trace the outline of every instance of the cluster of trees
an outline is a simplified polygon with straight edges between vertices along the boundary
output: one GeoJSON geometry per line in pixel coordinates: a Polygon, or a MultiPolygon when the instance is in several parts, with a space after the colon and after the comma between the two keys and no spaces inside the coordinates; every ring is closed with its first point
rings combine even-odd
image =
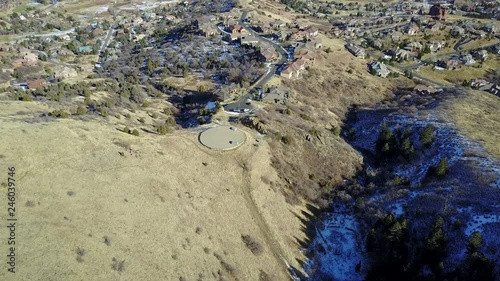
{"type": "Polygon", "coordinates": [[[409,127],[404,130],[405,131],[397,130],[395,133],[387,127],[387,123],[383,122],[380,133],[378,139],[376,143],[376,147],[377,151],[382,158],[387,159],[397,156],[403,156],[406,160],[410,161],[411,157],[415,151],[415,148],[411,140],[411,131],[409,127]]]}
{"type": "MultiPolygon", "coordinates": [[[[9,28],[4,24],[5,28],[0,29],[0,34],[14,34],[30,32],[40,32],[57,29],[60,30],[65,30],[70,28],[77,23],[71,16],[66,16],[61,13],[55,13],[52,15],[43,17],[39,16],[39,17],[32,18],[25,13],[24,14],[15,12],[10,15],[10,19],[7,21],[11,24],[9,28]],[[21,19],[21,15],[25,17],[25,19],[21,19]]],[[[32,10],[36,9],[33,7],[28,7],[25,12],[36,14],[40,13],[32,10]]]]}
{"type": "Polygon", "coordinates": [[[447,231],[462,231],[448,224],[442,217],[438,217],[431,226],[427,236],[408,232],[409,226],[412,222],[403,216],[396,218],[391,212],[383,219],[376,222],[366,238],[366,249],[369,254],[371,264],[366,277],[366,281],[377,280],[395,281],[404,280],[431,280],[494,281],[494,262],[481,253],[482,239],[480,232],[475,232],[470,236],[466,246],[467,250],[466,258],[461,265],[456,268],[445,268],[444,264],[449,255],[447,231]]]}
{"type": "MultiPolygon", "coordinates": [[[[412,141],[412,137],[413,133],[410,127],[408,127],[404,130],[399,129],[394,132],[388,128],[387,123],[384,121],[381,126],[381,129],[376,144],[376,150],[383,159],[389,159],[393,157],[402,156],[409,161],[411,160],[411,156],[415,153],[416,149],[412,141]]],[[[434,140],[434,134],[435,128],[428,124],[419,134],[419,140],[422,145],[427,148],[431,146],[434,140]]]]}

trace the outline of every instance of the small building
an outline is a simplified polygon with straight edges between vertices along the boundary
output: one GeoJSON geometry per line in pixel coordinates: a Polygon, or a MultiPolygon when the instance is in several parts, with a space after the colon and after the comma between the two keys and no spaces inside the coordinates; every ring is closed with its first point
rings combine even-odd
{"type": "Polygon", "coordinates": [[[280,20],[276,20],[274,21],[270,23],[269,22],[270,27],[274,28],[275,29],[279,29],[283,27],[285,27],[286,24],[282,21],[280,20]]]}
{"type": "Polygon", "coordinates": [[[243,36],[242,36],[240,40],[242,45],[248,45],[255,46],[259,44],[259,39],[255,36],[251,34],[243,36]]]}
{"type": "Polygon", "coordinates": [[[369,65],[370,71],[376,75],[384,78],[388,76],[390,73],[390,72],[385,64],[382,62],[375,61],[370,64],[369,65]]]}
{"type": "Polygon", "coordinates": [[[442,23],[438,22],[434,22],[428,25],[427,26],[428,29],[432,31],[439,31],[443,28],[445,27],[442,23]]]}
{"type": "Polygon", "coordinates": [[[414,24],[411,24],[407,26],[405,30],[406,34],[407,34],[411,36],[413,36],[417,34],[419,30],[419,27],[418,26],[414,24]]]}
{"type": "Polygon", "coordinates": [[[283,87],[278,87],[274,86],[276,87],[269,88],[266,92],[261,94],[261,100],[266,101],[270,101],[275,103],[284,102],[289,99],[289,90],[283,87]]]}
{"type": "Polygon", "coordinates": [[[489,92],[495,95],[500,96],[500,84],[494,84],[489,90],[489,92]]]}
{"type": "Polygon", "coordinates": [[[47,81],[44,79],[38,79],[34,80],[27,80],[26,83],[28,87],[28,89],[37,89],[45,87],[47,85],[47,81]]]}
{"type": "Polygon", "coordinates": [[[471,54],[468,54],[461,56],[460,59],[464,64],[468,66],[470,65],[474,65],[476,62],[473,58],[471,54]]]}
{"type": "Polygon", "coordinates": [[[474,51],[472,54],[473,57],[482,61],[486,60],[488,56],[488,52],[485,50],[477,50],[479,51],[474,51]]]}
{"type": "Polygon", "coordinates": [[[471,87],[477,89],[487,85],[488,83],[489,82],[483,79],[471,79],[471,84],[470,82],[471,87]]]}
{"type": "Polygon", "coordinates": [[[435,52],[439,50],[445,46],[446,42],[444,41],[429,41],[427,44],[427,45],[431,51],[431,52],[435,52]]]}
{"type": "Polygon", "coordinates": [[[345,47],[350,53],[359,58],[365,58],[366,54],[364,49],[358,46],[351,44],[346,44],[345,47]]]}
{"type": "Polygon", "coordinates": [[[441,4],[436,4],[432,6],[429,11],[429,15],[434,19],[439,20],[446,20],[446,9],[445,7],[440,5],[441,4]]]}
{"type": "Polygon", "coordinates": [[[418,51],[422,51],[423,49],[423,45],[419,42],[410,42],[403,48],[406,50],[415,52],[418,51]]]}
{"type": "Polygon", "coordinates": [[[78,48],[78,52],[80,53],[87,54],[92,52],[93,50],[92,46],[86,45],[88,46],[82,46],[78,48]]]}
{"type": "Polygon", "coordinates": [[[453,27],[450,32],[451,35],[456,37],[461,36],[465,34],[465,29],[461,27],[457,26],[453,26],[453,27]]]}
{"type": "Polygon", "coordinates": [[[268,62],[275,61],[278,57],[278,55],[274,47],[270,46],[271,47],[263,48],[260,51],[259,60],[263,62],[268,62]]]}
{"type": "Polygon", "coordinates": [[[396,31],[391,34],[391,38],[393,41],[397,41],[401,40],[402,36],[403,36],[402,32],[398,31],[396,31]]]}
{"type": "Polygon", "coordinates": [[[463,65],[462,61],[460,61],[457,57],[453,57],[453,58],[446,60],[441,60],[436,62],[435,67],[437,69],[442,69],[453,70],[460,69],[463,65]]]}

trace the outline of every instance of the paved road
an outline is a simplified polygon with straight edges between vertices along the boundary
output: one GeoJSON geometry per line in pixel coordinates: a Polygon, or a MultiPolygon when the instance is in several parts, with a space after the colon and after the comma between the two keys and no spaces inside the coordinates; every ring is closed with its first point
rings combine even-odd
{"type": "Polygon", "coordinates": [[[113,33],[115,33],[115,30],[113,26],[110,26],[109,30],[107,35],[99,52],[98,61],[98,63],[101,63],[101,61],[105,52],[105,51],[109,44],[112,37],[113,33]]]}
{"type": "Polygon", "coordinates": [[[280,59],[278,63],[274,64],[269,64],[267,73],[260,78],[249,88],[249,92],[241,97],[239,100],[228,104],[223,107],[225,111],[241,112],[243,110],[248,112],[254,110],[252,104],[246,104],[247,100],[252,98],[252,93],[254,89],[259,87],[263,88],[274,76],[278,67],[285,63],[289,60],[289,55],[287,51],[280,45],[273,41],[262,36],[258,33],[252,30],[245,21],[248,11],[244,9],[238,23],[243,26],[247,29],[248,33],[254,36],[259,39],[259,43],[266,42],[274,47],[276,51],[280,54],[280,59]]]}

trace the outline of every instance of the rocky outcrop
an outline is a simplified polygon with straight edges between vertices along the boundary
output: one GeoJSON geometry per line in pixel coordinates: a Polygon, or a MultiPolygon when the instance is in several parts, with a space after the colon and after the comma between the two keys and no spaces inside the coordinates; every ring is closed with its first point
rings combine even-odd
{"type": "Polygon", "coordinates": [[[265,124],[258,120],[257,118],[253,117],[247,117],[241,120],[242,124],[257,131],[262,134],[267,134],[267,129],[265,128],[265,124]]]}

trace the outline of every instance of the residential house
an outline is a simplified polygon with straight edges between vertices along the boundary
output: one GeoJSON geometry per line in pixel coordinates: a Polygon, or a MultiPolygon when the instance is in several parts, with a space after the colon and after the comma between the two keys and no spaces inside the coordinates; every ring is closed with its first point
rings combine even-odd
{"type": "Polygon", "coordinates": [[[307,42],[306,43],[306,48],[311,49],[317,49],[322,48],[322,40],[319,38],[315,38],[307,42]]]}
{"type": "Polygon", "coordinates": [[[233,41],[238,39],[247,34],[247,31],[242,25],[236,24],[229,26],[229,30],[231,34],[231,40],[233,41]]]}
{"type": "Polygon", "coordinates": [[[306,35],[306,37],[313,37],[317,36],[319,31],[318,30],[318,29],[314,27],[310,27],[304,30],[304,31],[306,35]]]}
{"type": "Polygon", "coordinates": [[[296,41],[301,41],[306,39],[306,33],[302,31],[295,29],[296,30],[292,30],[290,35],[289,36],[289,40],[296,41]]]}
{"type": "Polygon", "coordinates": [[[351,44],[346,44],[345,47],[350,53],[359,58],[365,58],[366,54],[364,49],[358,46],[351,44]]]}
{"type": "Polygon", "coordinates": [[[275,103],[283,102],[287,100],[289,97],[289,93],[290,91],[286,88],[273,86],[275,87],[270,88],[265,92],[267,93],[262,93],[260,99],[264,101],[272,101],[275,103]]]}
{"type": "Polygon", "coordinates": [[[409,52],[400,48],[396,47],[389,51],[389,55],[395,59],[399,61],[404,61],[408,60],[414,56],[409,52]]]}
{"type": "Polygon", "coordinates": [[[38,56],[35,54],[27,52],[23,52],[23,57],[15,60],[12,63],[13,68],[16,68],[24,65],[25,66],[33,66],[37,65],[38,61],[38,56]]]}
{"type": "Polygon", "coordinates": [[[397,41],[401,40],[401,39],[403,36],[402,32],[398,31],[393,32],[390,36],[393,41],[397,41]]]}
{"type": "Polygon", "coordinates": [[[429,41],[427,44],[427,45],[431,51],[431,52],[435,52],[439,50],[445,46],[446,45],[446,41],[429,41]]]}
{"type": "Polygon", "coordinates": [[[294,78],[298,78],[300,74],[304,71],[307,63],[307,60],[303,58],[299,58],[301,59],[296,59],[292,62],[286,65],[280,75],[287,78],[291,79],[294,78]]]}
{"type": "Polygon", "coordinates": [[[234,24],[229,26],[229,31],[234,34],[243,34],[247,32],[247,31],[244,26],[243,26],[239,24],[234,24]]]}
{"type": "Polygon", "coordinates": [[[304,65],[310,65],[314,64],[315,60],[316,57],[314,53],[304,48],[296,48],[296,49],[294,53],[294,58],[297,59],[302,60],[304,63],[304,65]]]}
{"type": "Polygon", "coordinates": [[[99,28],[95,28],[92,32],[92,35],[96,37],[101,35],[105,33],[104,32],[103,29],[98,27],[99,28]]]}
{"type": "Polygon", "coordinates": [[[34,80],[27,80],[26,83],[28,87],[28,89],[37,89],[45,87],[47,84],[46,80],[44,79],[38,79],[34,80]]]}
{"type": "Polygon", "coordinates": [[[410,51],[414,52],[418,52],[423,50],[423,45],[419,42],[414,41],[416,42],[411,42],[404,46],[404,49],[410,51]]]}
{"type": "Polygon", "coordinates": [[[369,45],[378,50],[381,50],[383,48],[383,44],[381,40],[379,39],[373,39],[372,37],[372,39],[368,41],[369,45]]]}
{"type": "Polygon", "coordinates": [[[262,48],[260,51],[259,60],[263,62],[269,62],[274,61],[279,57],[274,47],[270,46],[266,48],[262,48]]]}
{"type": "Polygon", "coordinates": [[[173,15],[166,15],[165,18],[166,20],[171,21],[175,21],[176,19],[177,18],[173,15]]]}
{"type": "Polygon", "coordinates": [[[490,34],[496,34],[497,32],[497,26],[494,24],[490,24],[486,25],[483,29],[485,31],[489,33],[490,34]]]}
{"type": "Polygon", "coordinates": [[[488,52],[485,50],[477,50],[479,51],[474,51],[472,54],[473,57],[482,61],[486,60],[488,56],[488,52]]]}
{"type": "Polygon", "coordinates": [[[61,38],[59,39],[66,41],[70,41],[71,39],[69,35],[68,34],[64,34],[58,37],[61,38]]]}
{"type": "Polygon", "coordinates": [[[461,27],[457,26],[453,26],[453,27],[450,32],[451,35],[456,37],[461,36],[465,34],[465,29],[461,27]]]}
{"type": "Polygon", "coordinates": [[[456,57],[452,57],[451,59],[445,60],[441,60],[437,61],[435,65],[435,69],[441,70],[444,69],[451,70],[455,70],[461,68],[463,65],[462,61],[461,61],[456,57]]]}
{"type": "Polygon", "coordinates": [[[475,35],[480,37],[484,37],[488,34],[485,31],[481,30],[474,29],[469,31],[472,35],[475,35]]]}
{"type": "Polygon", "coordinates": [[[57,79],[61,79],[75,77],[79,74],[77,72],[75,69],[68,67],[64,66],[55,71],[55,78],[57,79]]]}
{"type": "Polygon", "coordinates": [[[500,55],[500,44],[496,44],[496,45],[491,48],[491,49],[494,55],[495,54],[500,55]]]}
{"type": "Polygon", "coordinates": [[[462,55],[460,58],[460,59],[464,64],[468,66],[471,65],[473,65],[477,62],[472,58],[474,57],[470,54],[465,54],[467,55],[462,55]]]}
{"type": "Polygon", "coordinates": [[[429,15],[434,19],[439,20],[446,20],[446,9],[445,7],[440,5],[441,4],[436,4],[432,6],[429,11],[429,15]]]}
{"type": "Polygon", "coordinates": [[[148,12],[144,14],[143,17],[146,21],[150,21],[155,19],[157,17],[156,13],[152,12],[148,12]]]}
{"type": "Polygon", "coordinates": [[[308,28],[310,26],[307,23],[303,22],[296,22],[293,24],[291,24],[301,30],[304,30],[308,28]]]}
{"type": "Polygon", "coordinates": [[[138,17],[136,18],[132,21],[133,26],[134,25],[139,25],[143,23],[144,22],[142,18],[140,17],[138,17]]]}
{"type": "Polygon", "coordinates": [[[439,31],[443,28],[445,27],[442,23],[438,22],[434,22],[428,25],[427,26],[428,29],[435,32],[435,31],[439,31]]]}
{"type": "Polygon", "coordinates": [[[20,88],[24,90],[27,90],[28,88],[28,86],[26,82],[11,81],[11,83],[10,83],[12,87],[16,88],[20,88]]]}
{"type": "Polygon", "coordinates": [[[493,84],[491,88],[490,87],[489,92],[495,95],[500,96],[500,84],[493,84]]]}
{"type": "Polygon", "coordinates": [[[255,46],[259,44],[259,40],[255,35],[249,34],[247,35],[242,36],[240,40],[242,45],[246,45],[255,46]]]}
{"type": "Polygon", "coordinates": [[[471,84],[470,82],[471,87],[477,89],[487,85],[488,83],[489,85],[489,82],[483,79],[471,79],[471,84]]]}
{"type": "Polygon", "coordinates": [[[411,36],[413,36],[417,34],[419,30],[419,27],[418,26],[414,24],[411,24],[407,26],[405,30],[405,33],[411,36]]]}
{"type": "Polygon", "coordinates": [[[299,74],[299,69],[296,68],[296,66],[292,64],[287,64],[284,69],[281,71],[280,76],[285,77],[289,79],[296,78],[298,78],[299,74]]]}
{"type": "Polygon", "coordinates": [[[92,52],[93,51],[93,47],[88,45],[84,46],[80,46],[78,49],[78,53],[80,53],[87,54],[92,52]]]}
{"type": "Polygon", "coordinates": [[[370,64],[369,65],[370,71],[378,76],[385,78],[386,77],[390,74],[390,72],[387,67],[383,62],[382,62],[375,61],[370,64]]]}
{"type": "Polygon", "coordinates": [[[271,28],[275,29],[279,29],[285,27],[286,24],[282,21],[280,20],[276,20],[270,23],[269,24],[271,28]]]}

